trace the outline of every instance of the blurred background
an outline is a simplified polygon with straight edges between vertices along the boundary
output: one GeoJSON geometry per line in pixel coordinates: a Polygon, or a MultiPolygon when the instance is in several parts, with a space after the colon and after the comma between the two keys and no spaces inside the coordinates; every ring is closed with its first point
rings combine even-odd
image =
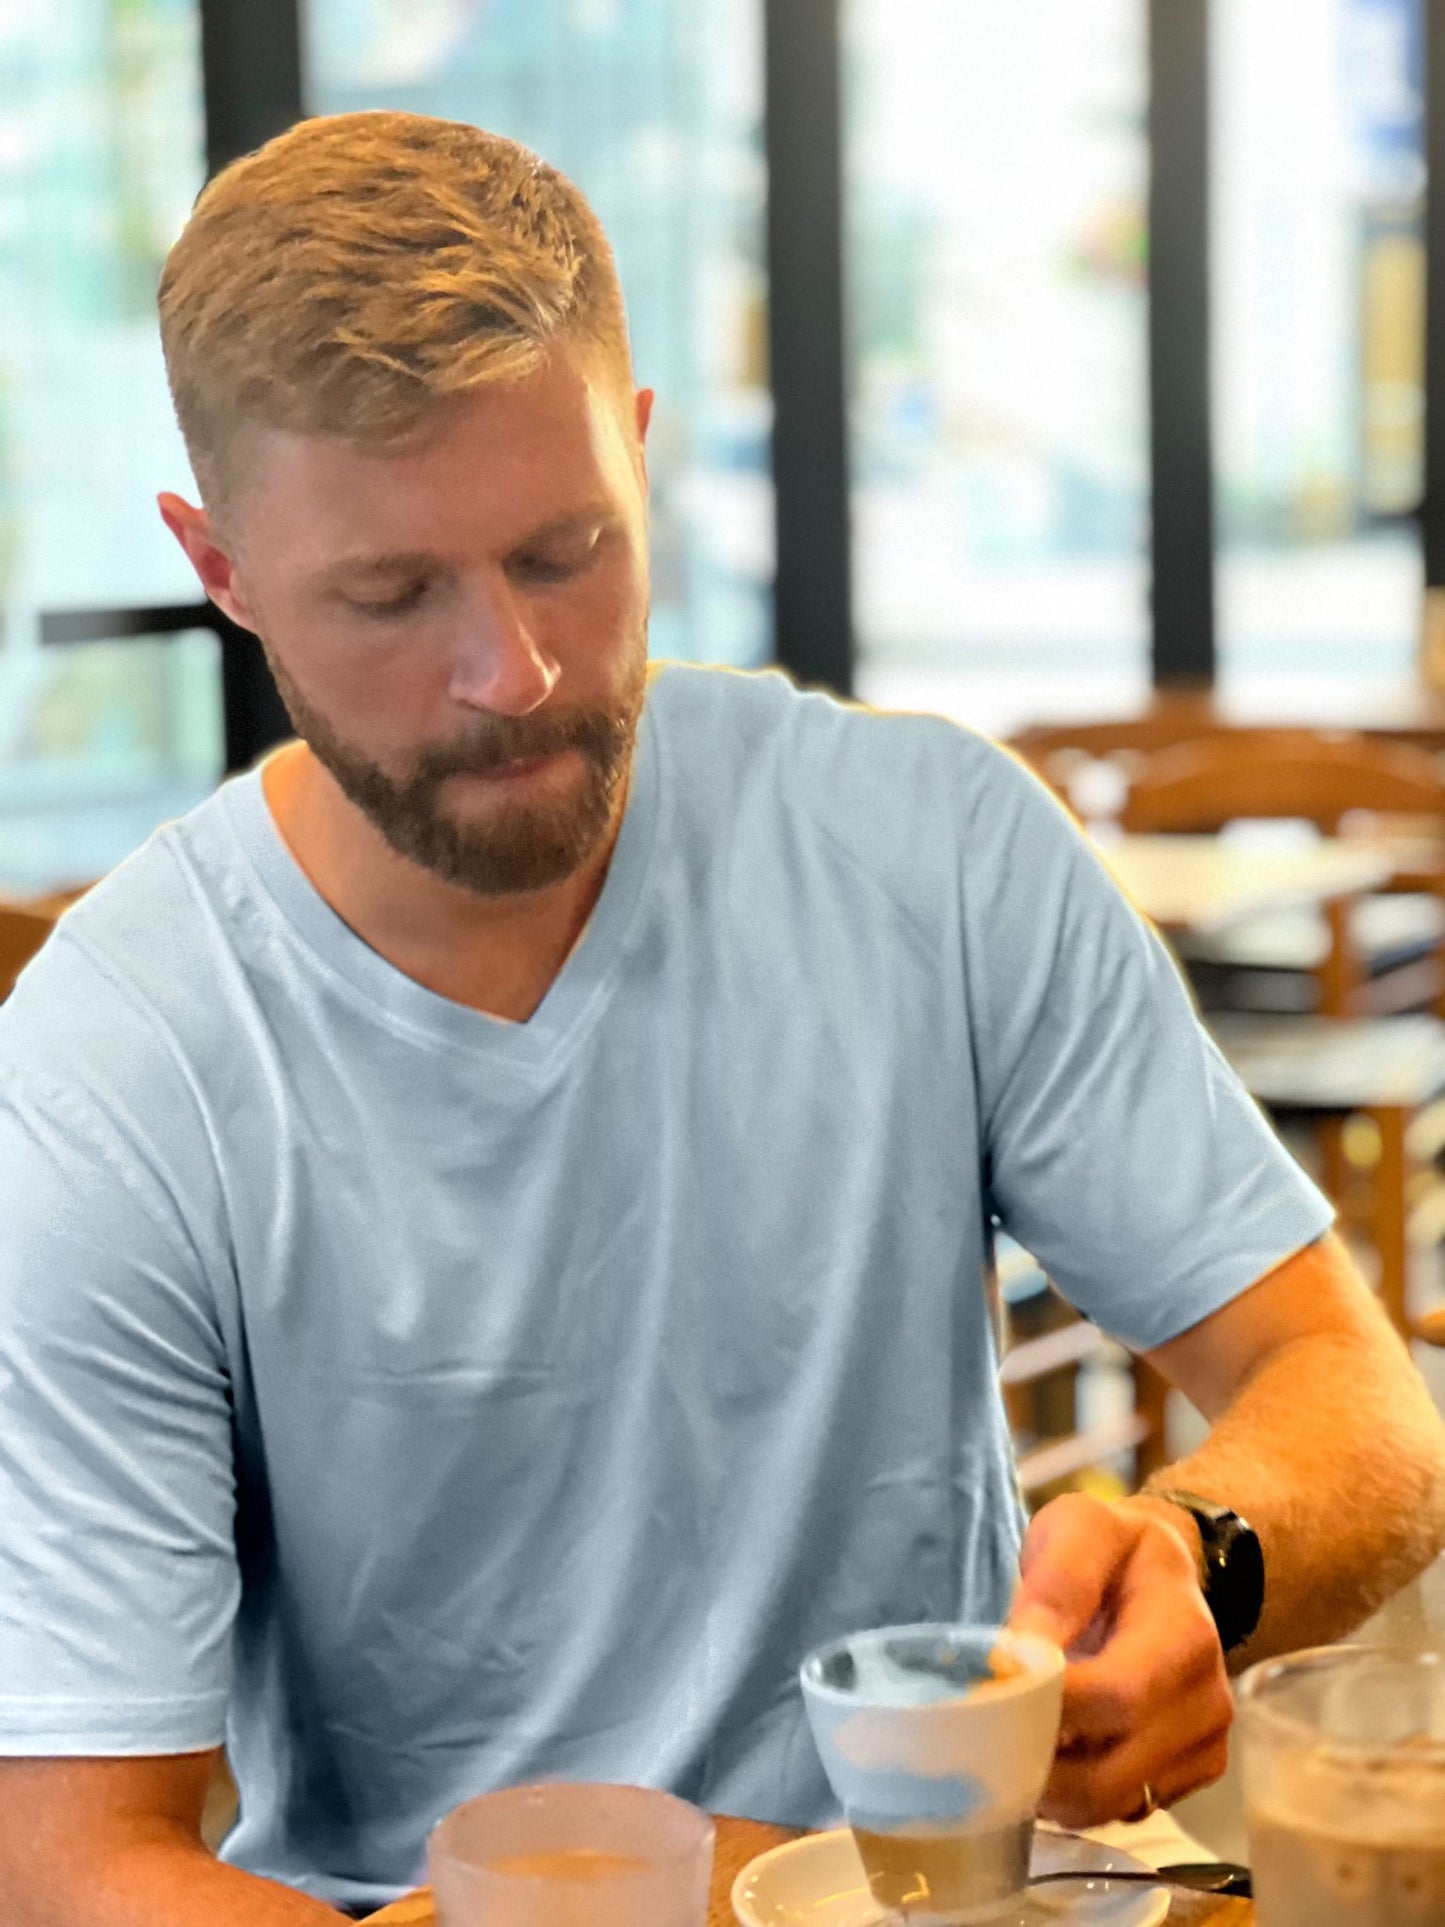
{"type": "Polygon", "coordinates": [[[616,241],[642,380],[656,388],[654,654],[747,665],[773,661],[873,702],[942,708],[997,734],[1046,718],[1137,709],[1160,682],[1213,682],[1229,713],[1295,719],[1425,721],[1421,509],[1426,417],[1426,42],[1423,0],[1139,0],[637,0],[0,0],[0,888],[41,891],[94,877],[212,786],[229,762],[250,762],[278,722],[259,656],[186,619],[195,583],[153,508],[157,489],[190,485],[164,386],[153,313],[157,270],[208,171],[300,115],[387,104],[478,121],[530,143],[578,179],[616,241]],[[1156,582],[1150,518],[1176,502],[1183,528],[1171,578],[1156,582]],[[1170,406],[1195,424],[1150,447],[1170,406]]]}
{"type": "MultiPolygon", "coordinates": [[[[154,507],[158,489],[194,490],[165,389],[153,304],[160,266],[206,176],[303,115],[384,105],[467,119],[522,139],[575,177],[616,244],[640,380],[658,391],[651,443],[655,656],[787,670],[872,705],[936,711],[1008,740],[1074,812],[1180,958],[1208,1024],[1293,1151],[1327,1188],[1363,1270],[1443,1399],[1445,1390],[1445,102],[1445,0],[530,0],[0,0],[0,996],[75,895],[290,731],[256,645],[205,603],[154,507]]],[[[1029,1503],[1072,1486],[1118,1493],[1198,1436],[1199,1416],[1071,1311],[1025,1253],[999,1237],[1005,1387],[1029,1503]]],[[[1216,1850],[1241,1852],[1229,1791],[1191,1816],[1216,1850]]]]}
{"type": "MultiPolygon", "coordinates": [[[[658,392],[651,440],[655,656],[765,666],[880,706],[935,710],[1011,741],[1080,817],[1181,956],[1207,1018],[1292,1147],[1329,1188],[1367,1272],[1430,1370],[1441,1358],[1441,1145],[1445,1143],[1445,485],[1445,354],[1445,158],[1445,25],[1417,0],[617,0],[25,0],[0,0],[0,899],[0,991],[72,897],[290,731],[256,645],[205,603],[153,504],[160,488],[195,493],[165,389],[154,311],[158,270],[207,174],[304,115],[384,105],[473,120],[529,143],[578,180],[616,244],[640,380],[658,392]],[[1179,754],[1213,756],[1180,805],[1179,754]]],[[[1029,1495],[1137,1479],[1189,1423],[1144,1373],[1079,1322],[1006,1239],[999,1260],[1014,1345],[1006,1371],[1029,1495]]]]}

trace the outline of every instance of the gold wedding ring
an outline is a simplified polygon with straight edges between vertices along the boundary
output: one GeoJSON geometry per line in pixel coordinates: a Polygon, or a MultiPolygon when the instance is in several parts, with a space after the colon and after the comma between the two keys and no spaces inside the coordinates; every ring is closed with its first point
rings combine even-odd
{"type": "Polygon", "coordinates": [[[1148,1819],[1157,1809],[1157,1800],[1151,1784],[1145,1781],[1142,1787],[1140,1806],[1126,1817],[1126,1824],[1136,1824],[1148,1819]]]}

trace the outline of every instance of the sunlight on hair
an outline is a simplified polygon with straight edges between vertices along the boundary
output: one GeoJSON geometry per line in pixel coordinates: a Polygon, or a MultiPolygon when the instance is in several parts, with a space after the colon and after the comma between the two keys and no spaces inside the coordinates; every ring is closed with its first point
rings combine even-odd
{"type": "Polygon", "coordinates": [[[161,335],[177,418],[207,507],[219,512],[236,493],[246,430],[259,425],[383,445],[415,433],[439,403],[489,382],[525,377],[563,339],[597,349],[618,379],[632,385],[624,306],[610,247],[588,202],[568,179],[518,143],[460,122],[388,110],[307,119],[225,168],[204,190],[165,264],[159,291],[161,335]]]}

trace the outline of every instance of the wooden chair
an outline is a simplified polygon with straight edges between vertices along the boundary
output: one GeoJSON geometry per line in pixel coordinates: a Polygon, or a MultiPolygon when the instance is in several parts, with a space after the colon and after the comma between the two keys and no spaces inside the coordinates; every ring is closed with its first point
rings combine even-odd
{"type": "Polygon", "coordinates": [[[1132,786],[1122,819],[1127,830],[1206,832],[1243,818],[1300,818],[1336,835],[1349,817],[1364,815],[1419,817],[1445,822],[1445,767],[1434,753],[1403,745],[1379,743],[1353,734],[1284,729],[1226,731],[1154,752],[1132,786]]]}
{"type": "MultiPolygon", "coordinates": [[[[1409,895],[1334,906],[1324,929],[1311,917],[1256,919],[1220,937],[1177,946],[1198,984],[1203,964],[1244,972],[1293,967],[1315,979],[1314,1011],[1294,1015],[1213,1008],[1205,1016],[1255,1098],[1279,1117],[1306,1117],[1317,1123],[1327,1189],[1347,1219],[1355,1209],[1350,1120],[1365,1120],[1372,1153],[1361,1216],[1379,1260],[1381,1299],[1402,1333],[1424,1336],[1409,1307],[1408,1256],[1411,1241],[1424,1242],[1439,1212],[1433,1166],[1445,1131],[1445,907],[1445,870],[1417,862],[1396,876],[1409,895]],[[1291,934],[1312,947],[1288,955],[1291,934]],[[1424,1003],[1427,1014],[1399,1015],[1424,1003]]],[[[1427,752],[1345,736],[1282,731],[1197,741],[1159,752],[1132,782],[1119,820],[1130,832],[1207,833],[1245,819],[1294,818],[1336,835],[1361,816],[1431,823],[1445,836],[1445,769],[1427,752]]]]}
{"type": "Polygon", "coordinates": [[[24,966],[42,946],[52,930],[54,920],[43,916],[20,904],[0,904],[0,1001],[7,997],[24,966]]]}
{"type": "Polygon", "coordinates": [[[1352,823],[1405,824],[1431,832],[1436,844],[1432,857],[1424,836],[1385,892],[1320,912],[1297,909],[1253,918],[1226,931],[1182,939],[1177,946],[1206,1008],[1258,1010],[1271,1013],[1388,1014],[1424,1008],[1445,1016],[1445,764],[1425,751],[1352,737],[1281,731],[1203,741],[1162,752],[1134,772],[1119,818],[1126,830],[1208,833],[1243,819],[1292,819],[1337,836],[1352,823]]]}
{"type": "Polygon", "coordinates": [[[0,1002],[7,998],[21,971],[47,940],[62,912],[91,886],[85,886],[32,898],[0,898],[0,1002]]]}
{"type": "Polygon", "coordinates": [[[1010,746],[1031,762],[1062,754],[1109,755],[1134,752],[1151,754],[1183,742],[1230,732],[1233,726],[1217,717],[1208,691],[1164,693],[1146,709],[1133,715],[1036,724],[1025,727],[1010,738],[1010,746]]]}
{"type": "Polygon", "coordinates": [[[56,912],[36,902],[0,902],[0,1002],[4,1002],[15,987],[15,981],[56,925],[56,912]]]}
{"type": "Polygon", "coordinates": [[[1166,1461],[1165,1432],[1166,1383],[1143,1360],[1134,1357],[1073,1310],[1026,1254],[1005,1242],[999,1262],[1004,1334],[1000,1380],[1015,1446],[1020,1489],[1031,1509],[1064,1491],[1088,1486],[1100,1492],[1130,1490],[1166,1461]],[[1133,1389],[1129,1407],[1084,1423],[1080,1397],[1084,1375],[1104,1369],[1127,1375],[1133,1389]],[[1132,1480],[1119,1474],[1121,1462],[1130,1465],[1132,1480]]]}
{"type": "Polygon", "coordinates": [[[1007,742],[1084,822],[1112,818],[1121,806],[1130,778],[1143,767],[1148,757],[1164,749],[1224,732],[1229,728],[1214,715],[1207,692],[1183,692],[1159,697],[1149,709],[1132,716],[1030,726],[1014,734],[1007,742]]]}

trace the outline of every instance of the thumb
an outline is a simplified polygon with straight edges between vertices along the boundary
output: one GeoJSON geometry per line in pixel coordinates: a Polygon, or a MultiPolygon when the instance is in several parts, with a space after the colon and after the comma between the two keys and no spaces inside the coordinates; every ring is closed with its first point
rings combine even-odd
{"type": "Polygon", "coordinates": [[[1021,1574],[1007,1622],[1009,1630],[1049,1638],[1067,1652],[1097,1626],[1123,1553],[1120,1524],[1108,1507],[1081,1495],[1067,1495],[1041,1508],[1029,1525],[1021,1551],[1021,1574]]]}
{"type": "Polygon", "coordinates": [[[1009,1631],[1017,1634],[1040,1637],[1066,1650],[1075,1636],[1065,1615],[1044,1601],[1030,1598],[1022,1582],[1015,1595],[1006,1624],[1009,1631]]]}

